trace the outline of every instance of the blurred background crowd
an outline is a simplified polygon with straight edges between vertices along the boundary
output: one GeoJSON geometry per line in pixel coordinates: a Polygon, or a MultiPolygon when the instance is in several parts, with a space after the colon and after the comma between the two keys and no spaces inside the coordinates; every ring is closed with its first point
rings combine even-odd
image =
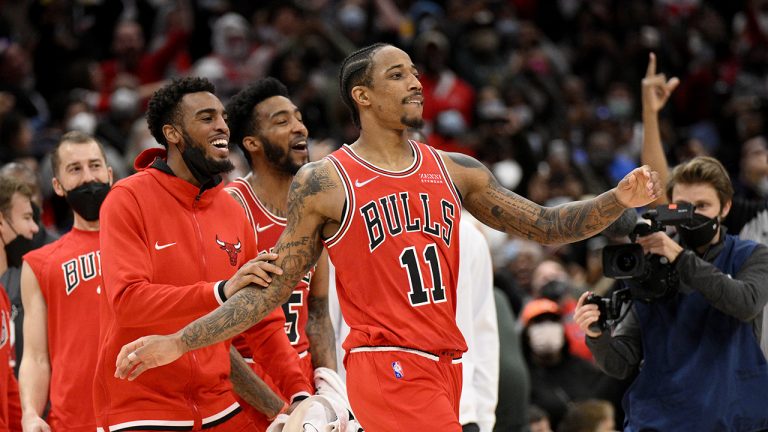
{"type": "MultiPolygon", "coordinates": [[[[47,154],[62,133],[75,129],[96,135],[105,146],[117,180],[132,173],[134,156],[155,144],[142,117],[150,94],[173,77],[191,75],[212,79],[223,102],[251,81],[270,75],[284,81],[301,111],[312,138],[311,151],[316,158],[358,137],[338,94],[337,64],[354,49],[375,42],[389,42],[408,51],[420,71],[424,92],[425,141],[438,148],[470,154],[487,164],[503,185],[540,204],[554,205],[606,191],[638,164],[641,145],[640,85],[651,51],[657,54],[659,70],[682,81],[662,116],[661,131],[670,162],[674,164],[698,155],[715,155],[730,171],[739,196],[768,199],[768,155],[765,126],[768,109],[768,0],[705,2],[698,0],[290,0],[275,1],[213,0],[0,0],[0,161],[6,170],[29,174],[39,187],[37,201],[45,228],[52,234],[66,232],[72,221],[66,202],[52,194],[47,154]]],[[[596,394],[589,353],[578,330],[568,322],[573,296],[586,289],[601,292],[613,283],[603,278],[599,251],[606,241],[602,236],[572,245],[551,248],[488,231],[497,285],[506,295],[519,327],[551,315],[566,326],[565,359],[529,355],[539,348],[524,331],[521,340],[531,383],[530,397],[557,425],[572,400],[622,395],[622,388],[596,394]],[[526,315],[525,305],[541,297],[554,300],[556,306],[539,304],[526,315]],[[570,362],[571,355],[585,363],[569,364],[555,378],[553,362],[570,362]]],[[[237,177],[249,169],[235,151],[237,177]]]]}

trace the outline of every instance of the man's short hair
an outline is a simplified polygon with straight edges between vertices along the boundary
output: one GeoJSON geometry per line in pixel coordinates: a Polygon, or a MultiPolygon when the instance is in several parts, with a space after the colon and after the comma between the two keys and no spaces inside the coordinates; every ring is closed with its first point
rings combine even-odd
{"type": "Polygon", "coordinates": [[[245,155],[249,165],[252,163],[252,158],[242,142],[246,136],[254,135],[257,131],[257,125],[254,121],[254,107],[267,99],[276,96],[283,96],[289,99],[289,94],[285,85],[278,80],[272,77],[267,77],[256,82],[239,92],[230,99],[226,107],[227,117],[227,121],[230,131],[230,143],[235,142],[245,155]]]}
{"type": "Polygon", "coordinates": [[[360,127],[360,118],[357,106],[351,95],[351,89],[359,85],[371,87],[372,85],[371,67],[373,63],[373,57],[377,51],[384,47],[390,45],[382,43],[377,43],[358,50],[352,53],[344,59],[340,67],[339,76],[339,84],[342,100],[350,111],[355,126],[360,127]]]}
{"type": "Polygon", "coordinates": [[[6,218],[9,217],[11,209],[13,195],[18,193],[32,200],[32,192],[28,185],[21,181],[15,178],[3,176],[0,176],[0,211],[6,218]]]}
{"type": "Polygon", "coordinates": [[[720,201],[721,207],[732,200],[734,193],[733,187],[729,176],[725,168],[717,159],[707,156],[700,156],[677,166],[673,170],[666,186],[666,191],[667,199],[671,202],[674,187],[678,184],[696,184],[703,183],[712,186],[716,192],[720,201]]]}
{"type": "Polygon", "coordinates": [[[178,123],[181,115],[179,108],[180,101],[186,94],[204,92],[215,93],[215,86],[205,78],[195,77],[186,77],[179,79],[175,79],[170,83],[156,91],[149,100],[146,118],[149,129],[156,141],[167,149],[168,145],[162,129],[164,125],[178,123]]]}
{"type": "Polygon", "coordinates": [[[88,144],[92,142],[96,143],[104,160],[106,165],[106,155],[103,147],[99,141],[92,135],[78,131],[70,131],[62,135],[55,147],[51,152],[51,166],[54,176],[58,176],[61,161],[59,153],[59,150],[62,145],[66,143],[81,144],[88,144]]]}

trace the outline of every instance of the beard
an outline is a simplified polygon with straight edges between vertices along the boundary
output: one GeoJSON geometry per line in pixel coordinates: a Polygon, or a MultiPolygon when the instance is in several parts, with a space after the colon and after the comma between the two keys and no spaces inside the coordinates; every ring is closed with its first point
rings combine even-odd
{"type": "Polygon", "coordinates": [[[403,115],[401,118],[401,123],[405,126],[410,128],[419,129],[423,127],[425,123],[423,118],[419,117],[403,115]]]}
{"type": "Polygon", "coordinates": [[[272,142],[263,136],[258,137],[262,142],[265,155],[270,164],[278,170],[278,171],[289,174],[292,176],[296,174],[301,167],[309,161],[303,160],[302,162],[298,163],[292,161],[287,151],[280,146],[272,142]]]}
{"type": "Polygon", "coordinates": [[[196,143],[183,128],[181,132],[184,139],[184,148],[181,152],[182,158],[192,174],[201,185],[206,183],[219,174],[230,172],[234,169],[233,163],[228,159],[218,160],[207,156],[203,148],[196,143]]]}

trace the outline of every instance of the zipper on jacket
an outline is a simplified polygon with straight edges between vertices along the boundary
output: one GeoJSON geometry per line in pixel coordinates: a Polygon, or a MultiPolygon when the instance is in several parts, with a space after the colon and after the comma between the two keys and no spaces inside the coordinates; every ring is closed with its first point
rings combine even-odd
{"type": "MultiPolygon", "coordinates": [[[[193,413],[193,430],[202,430],[202,416],[200,412],[200,409],[195,399],[195,393],[190,389],[188,392],[187,397],[193,413]]],[[[195,383],[195,377],[199,368],[199,363],[197,359],[196,355],[194,351],[190,353],[191,357],[190,362],[192,363],[190,381],[195,383]]]]}
{"type": "MultiPolygon", "coordinates": [[[[198,240],[198,253],[202,260],[203,270],[207,269],[206,259],[202,233],[200,228],[200,224],[197,217],[198,205],[202,195],[202,191],[195,198],[193,204],[193,217],[198,240]]],[[[202,429],[202,418],[199,407],[195,399],[195,392],[190,389],[189,388],[187,398],[194,416],[193,430],[202,429]]],[[[195,377],[200,366],[194,351],[190,353],[191,368],[190,383],[195,382],[195,377]]]]}
{"type": "Polygon", "coordinates": [[[198,206],[202,193],[199,193],[195,198],[193,205],[193,218],[195,223],[195,227],[198,239],[199,249],[198,253],[202,260],[203,269],[207,269],[207,263],[205,254],[204,249],[202,233],[200,228],[200,224],[197,217],[198,206]]]}

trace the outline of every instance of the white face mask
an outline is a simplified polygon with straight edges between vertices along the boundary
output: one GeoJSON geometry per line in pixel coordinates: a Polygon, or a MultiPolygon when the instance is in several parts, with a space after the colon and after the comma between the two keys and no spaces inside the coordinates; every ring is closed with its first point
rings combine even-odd
{"type": "Polygon", "coordinates": [[[95,115],[91,113],[87,112],[80,112],[75,115],[69,119],[66,125],[67,130],[74,130],[82,132],[91,135],[95,132],[97,124],[97,120],[95,115]]]}
{"type": "Polygon", "coordinates": [[[536,354],[541,355],[552,354],[560,351],[564,344],[564,331],[561,323],[550,321],[541,322],[533,324],[528,327],[528,333],[531,350],[536,354]]]}

